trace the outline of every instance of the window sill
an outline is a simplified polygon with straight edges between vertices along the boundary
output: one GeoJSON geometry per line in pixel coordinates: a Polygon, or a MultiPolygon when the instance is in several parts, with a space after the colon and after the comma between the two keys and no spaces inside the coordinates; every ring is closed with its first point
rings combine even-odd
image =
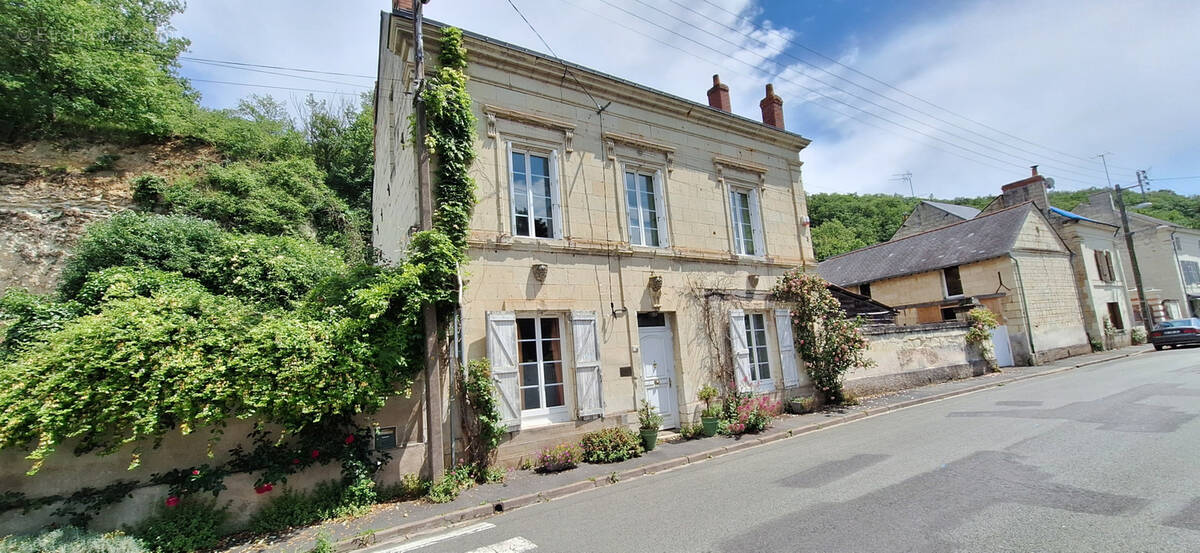
{"type": "Polygon", "coordinates": [[[547,409],[543,409],[531,411],[523,411],[521,417],[521,429],[531,429],[572,421],[571,411],[566,406],[547,409]]]}

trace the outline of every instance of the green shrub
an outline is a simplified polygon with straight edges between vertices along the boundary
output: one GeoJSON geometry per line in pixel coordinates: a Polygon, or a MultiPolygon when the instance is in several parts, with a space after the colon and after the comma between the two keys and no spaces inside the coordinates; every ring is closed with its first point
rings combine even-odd
{"type": "Polygon", "coordinates": [[[230,515],[225,507],[218,507],[215,500],[201,500],[197,498],[187,498],[174,507],[162,507],[150,518],[144,521],[132,530],[132,534],[147,544],[149,549],[157,553],[189,553],[214,547],[222,536],[222,530],[230,515]]]}
{"type": "Polygon", "coordinates": [[[320,483],[310,491],[306,492],[289,489],[274,498],[251,518],[250,529],[256,532],[269,533],[307,525],[324,520],[364,514],[377,499],[374,489],[374,482],[369,479],[361,479],[348,485],[338,481],[328,481],[320,483]]]}
{"type": "Polygon", "coordinates": [[[460,465],[456,468],[448,469],[442,477],[431,484],[427,497],[431,501],[437,503],[446,503],[454,500],[464,490],[474,485],[475,481],[473,467],[469,465],[460,465]]]}
{"type": "Polygon", "coordinates": [[[410,473],[402,476],[399,482],[384,486],[379,486],[377,490],[377,499],[379,503],[398,501],[405,501],[414,500],[424,496],[429,492],[431,482],[421,478],[416,474],[410,473]]]}
{"type": "Polygon", "coordinates": [[[93,163],[87,166],[83,171],[90,173],[113,170],[117,161],[122,157],[118,154],[105,153],[98,156],[93,163]]]}
{"type": "Polygon", "coordinates": [[[689,440],[702,437],[703,426],[699,424],[693,424],[685,423],[680,426],[680,436],[686,440],[689,440]]]}
{"type": "Polygon", "coordinates": [[[179,130],[179,134],[195,138],[213,145],[224,154],[234,160],[266,160],[283,159],[308,155],[309,149],[302,134],[296,131],[293,124],[278,113],[263,113],[275,109],[266,105],[272,98],[252,95],[242,101],[237,110],[195,110],[179,130]]]}
{"type": "Polygon", "coordinates": [[[543,449],[539,455],[536,462],[537,470],[544,473],[558,472],[570,469],[575,468],[582,459],[583,453],[582,449],[577,444],[559,444],[559,445],[543,449]]]}
{"type": "Polygon", "coordinates": [[[1141,328],[1134,328],[1131,332],[1131,345],[1138,345],[1145,344],[1147,339],[1145,330],[1141,328]]]}
{"type": "Polygon", "coordinates": [[[59,288],[60,297],[66,300],[74,299],[92,273],[118,266],[151,268],[179,274],[197,281],[211,292],[279,306],[289,306],[305,297],[318,283],[345,270],[340,256],[328,249],[295,238],[240,234],[223,231],[213,223],[185,216],[162,216],[126,212],[90,226],[77,244],[64,270],[59,288]]]}
{"type": "Polygon", "coordinates": [[[0,343],[0,361],[11,358],[41,342],[51,333],[61,329],[68,322],[78,315],[79,306],[70,302],[65,303],[52,301],[48,298],[32,294],[21,288],[9,288],[0,299],[0,321],[8,321],[3,334],[4,339],[0,343]]]}
{"type": "Polygon", "coordinates": [[[643,452],[640,435],[629,429],[624,427],[609,427],[585,434],[580,441],[583,452],[583,461],[590,463],[610,463],[622,461],[640,456],[643,452]]]}
{"type": "Polygon", "coordinates": [[[14,536],[0,537],[0,551],[7,553],[151,553],[149,549],[136,539],[117,532],[100,534],[85,531],[75,527],[67,527],[51,530],[33,536],[14,536]]]}

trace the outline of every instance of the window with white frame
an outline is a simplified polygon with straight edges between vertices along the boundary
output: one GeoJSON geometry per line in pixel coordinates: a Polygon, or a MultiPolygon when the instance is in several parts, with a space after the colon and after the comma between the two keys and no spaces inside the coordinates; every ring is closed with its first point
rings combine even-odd
{"type": "Polygon", "coordinates": [[[741,255],[756,256],[764,255],[760,222],[758,190],[751,188],[730,186],[730,199],[731,221],[733,228],[734,252],[741,255]]]}
{"type": "Polygon", "coordinates": [[[559,319],[555,317],[516,318],[519,372],[520,403],[522,412],[544,413],[554,408],[565,407],[562,344],[559,319]]]}
{"type": "Polygon", "coordinates": [[[1181,261],[1181,267],[1185,282],[1186,285],[1190,286],[1200,284],[1200,263],[1193,261],[1181,261]]]}
{"type": "Polygon", "coordinates": [[[510,174],[512,199],[513,235],[540,238],[559,238],[560,217],[557,186],[556,161],[554,152],[541,152],[517,149],[510,146],[510,174]]]}
{"type": "Polygon", "coordinates": [[[749,351],[749,359],[750,377],[752,382],[769,381],[771,377],[769,364],[765,318],[763,314],[745,314],[745,321],[746,341],[749,351]]]}
{"type": "Polygon", "coordinates": [[[657,247],[666,246],[666,230],[665,204],[663,200],[660,173],[627,168],[624,174],[626,197],[627,217],[630,243],[634,245],[657,247]]]}

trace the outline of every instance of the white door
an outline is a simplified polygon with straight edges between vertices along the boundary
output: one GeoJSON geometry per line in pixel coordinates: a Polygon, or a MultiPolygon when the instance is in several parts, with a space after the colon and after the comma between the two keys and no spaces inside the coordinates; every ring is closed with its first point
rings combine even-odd
{"type": "Polygon", "coordinates": [[[1008,367],[1014,364],[1008,332],[1007,326],[1001,325],[991,331],[991,337],[994,349],[994,353],[999,367],[1008,367]]]}
{"type": "Polygon", "coordinates": [[[640,326],[639,331],[643,384],[646,399],[663,417],[662,429],[679,427],[679,421],[675,387],[675,365],[672,333],[664,318],[659,326],[640,326]]]}

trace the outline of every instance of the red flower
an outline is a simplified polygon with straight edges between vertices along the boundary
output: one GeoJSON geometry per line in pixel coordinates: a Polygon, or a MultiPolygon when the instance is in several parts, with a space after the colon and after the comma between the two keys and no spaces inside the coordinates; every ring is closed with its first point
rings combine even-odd
{"type": "Polygon", "coordinates": [[[197,476],[200,475],[200,471],[197,469],[193,469],[191,474],[197,476]]]}
{"type": "Polygon", "coordinates": [[[255,487],[256,494],[264,494],[269,492],[273,489],[273,485],[270,483],[266,483],[255,487]]]}
{"type": "Polygon", "coordinates": [[[298,464],[300,463],[300,459],[296,458],[295,457],[292,461],[292,464],[298,464]]]}
{"type": "Polygon", "coordinates": [[[347,444],[347,445],[353,443],[355,439],[354,435],[349,435],[345,438],[344,443],[347,444]]]}
{"type": "Polygon", "coordinates": [[[178,505],[180,501],[180,498],[176,496],[170,496],[166,499],[165,503],[167,507],[174,507],[178,505]]]}
{"type": "Polygon", "coordinates": [[[320,454],[319,450],[313,450],[311,453],[311,457],[315,459],[316,458],[318,458],[320,454]]]}

